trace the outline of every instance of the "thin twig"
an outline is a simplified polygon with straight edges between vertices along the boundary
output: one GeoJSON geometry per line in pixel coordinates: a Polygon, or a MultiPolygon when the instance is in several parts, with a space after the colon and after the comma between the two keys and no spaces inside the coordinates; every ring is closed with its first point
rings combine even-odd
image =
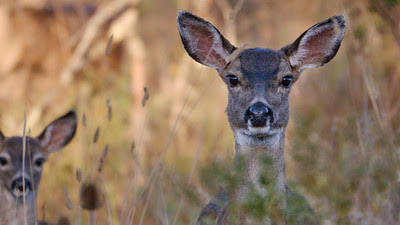
{"type": "Polygon", "coordinates": [[[181,208],[183,204],[183,197],[180,198],[182,199],[180,199],[177,211],[174,217],[172,225],[175,225],[177,223],[178,217],[180,213],[181,208]]]}
{"type": "Polygon", "coordinates": [[[96,225],[97,215],[96,211],[90,211],[89,214],[89,223],[87,224],[92,225],[96,225]]]}
{"type": "Polygon", "coordinates": [[[23,147],[22,172],[22,176],[23,194],[23,199],[24,217],[24,224],[27,225],[27,214],[26,203],[26,199],[25,180],[25,164],[26,146],[26,106],[25,104],[24,112],[24,116],[23,133],[23,147]]]}
{"type": "Polygon", "coordinates": [[[106,50],[105,54],[107,55],[105,56],[109,56],[111,52],[112,43],[113,37],[113,35],[111,35],[107,44],[106,50]]]}
{"type": "Polygon", "coordinates": [[[176,129],[179,121],[182,116],[183,112],[184,109],[188,102],[189,97],[192,90],[192,88],[191,88],[188,93],[185,99],[182,107],[169,134],[168,140],[166,145],[162,151],[159,159],[149,175],[147,180],[143,187],[143,191],[139,194],[139,198],[132,204],[135,208],[138,201],[141,197],[146,189],[151,183],[151,181],[153,177],[157,177],[159,170],[159,169],[162,165],[163,160],[166,153],[172,141],[176,134],[176,129]]]}
{"type": "MultiPolygon", "coordinates": [[[[33,166],[32,160],[30,152],[30,148],[29,147],[27,148],[29,161],[30,176],[33,177],[33,170],[32,166],[33,166]]],[[[29,128],[26,136],[30,137],[31,135],[31,131],[29,128]]],[[[35,184],[33,182],[32,185],[32,190],[36,190],[35,184]]],[[[37,215],[37,210],[35,206],[34,209],[34,214],[37,215]]],[[[37,222],[37,217],[35,217],[35,225],[37,225],[38,221],[37,222]]]]}
{"type": "Polygon", "coordinates": [[[398,28],[398,20],[395,18],[393,18],[392,14],[388,8],[386,7],[384,2],[382,1],[370,1],[370,2],[382,19],[387,22],[391,30],[393,37],[396,42],[398,47],[400,48],[400,32],[398,28]]]}
{"type": "Polygon", "coordinates": [[[166,222],[162,224],[169,225],[169,222],[167,208],[166,203],[163,190],[162,188],[162,184],[163,183],[159,182],[159,191],[160,193],[161,203],[163,210],[163,214],[164,218],[163,221],[166,222]]]}
{"type": "Polygon", "coordinates": [[[242,8],[244,4],[245,0],[239,0],[236,4],[232,10],[230,14],[230,18],[231,20],[235,20],[238,13],[242,8]]]}
{"type": "Polygon", "coordinates": [[[102,186],[104,198],[105,199],[105,203],[107,211],[109,221],[109,225],[113,225],[112,215],[110,205],[108,200],[108,196],[107,196],[105,184],[104,179],[101,173],[99,173],[99,178],[102,186]]]}
{"type": "Polygon", "coordinates": [[[66,207],[70,210],[72,210],[73,206],[72,208],[72,202],[69,196],[69,194],[66,186],[64,186],[64,198],[66,207]]]}
{"type": "MultiPolygon", "coordinates": [[[[136,182],[138,170],[140,169],[140,165],[138,160],[137,160],[136,156],[134,155],[135,166],[136,168],[129,177],[128,190],[126,193],[125,199],[123,205],[122,211],[120,217],[120,221],[122,225],[123,223],[123,215],[124,217],[126,211],[125,210],[128,202],[130,190],[132,182],[133,179],[134,183],[134,188],[133,192],[135,198],[136,188],[136,182]]],[[[144,136],[144,132],[147,126],[147,123],[149,118],[148,107],[145,114],[145,119],[144,119],[142,127],[140,136],[138,141],[138,145],[137,150],[138,148],[138,154],[135,154],[139,156],[140,149],[141,151],[142,141],[144,136]]],[[[132,211],[133,215],[131,216],[134,216],[134,211],[136,210],[132,209],[134,210],[129,210],[127,217],[125,220],[130,221],[131,213],[132,211]]],[[[131,152],[134,150],[135,146],[134,142],[132,140],[131,148],[131,152]]],[[[137,200],[135,199],[134,198],[133,202],[137,200]]]]}
{"type": "MultiPolygon", "coordinates": [[[[135,215],[136,209],[136,204],[135,207],[133,207],[132,211],[130,211],[127,217],[127,220],[129,225],[133,223],[133,220],[135,215]]],[[[138,167],[135,171],[135,174],[133,182],[133,193],[136,193],[137,186],[138,172],[138,167]]],[[[133,202],[135,202],[137,198],[137,197],[135,194],[134,197],[133,202]]]]}
{"type": "MultiPolygon", "coordinates": [[[[201,138],[201,139],[196,152],[195,161],[193,163],[190,174],[189,175],[188,183],[189,185],[192,184],[192,180],[194,172],[196,168],[202,145],[203,141],[203,138],[201,138]]],[[[177,222],[183,202],[183,196],[180,200],[177,211],[174,217],[173,223],[171,224],[175,225],[177,222]]]]}
{"type": "Polygon", "coordinates": [[[154,184],[154,183],[158,181],[157,180],[158,174],[155,175],[157,176],[155,176],[153,181],[150,187],[150,188],[146,201],[144,205],[144,209],[143,210],[139,221],[139,225],[142,225],[144,220],[144,216],[147,210],[148,204],[153,190],[154,184]]]}

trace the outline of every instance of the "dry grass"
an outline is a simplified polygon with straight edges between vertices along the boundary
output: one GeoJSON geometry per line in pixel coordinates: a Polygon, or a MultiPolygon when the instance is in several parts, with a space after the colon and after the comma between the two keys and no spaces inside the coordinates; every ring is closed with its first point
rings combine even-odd
{"type": "Polygon", "coordinates": [[[248,42],[248,47],[265,46],[276,49],[291,42],[310,25],[335,14],[344,13],[347,19],[348,29],[342,46],[334,60],[323,68],[304,73],[291,93],[291,118],[287,134],[286,160],[288,177],[292,185],[305,194],[324,224],[399,224],[400,218],[393,213],[400,210],[400,119],[399,115],[400,49],[393,29],[400,29],[387,20],[400,17],[398,1],[349,1],[297,0],[283,3],[275,0],[224,1],[218,4],[213,0],[187,1],[142,0],[136,6],[119,14],[98,28],[97,34],[86,49],[83,67],[72,76],[69,83],[60,84],[60,73],[73,55],[82,38],[91,15],[90,7],[99,7],[107,1],[73,1],[70,8],[63,7],[67,0],[54,5],[54,11],[44,10],[39,1],[38,5],[14,4],[10,1],[0,3],[0,17],[3,24],[0,28],[0,105],[0,123],[1,129],[11,135],[18,135],[24,126],[24,109],[26,104],[26,126],[34,135],[52,118],[76,107],[81,119],[74,141],[46,163],[39,191],[38,215],[46,215],[46,221],[62,224],[85,224],[89,221],[98,224],[193,224],[201,209],[215,192],[214,174],[223,173],[224,166],[213,172],[208,179],[199,175],[214,162],[227,166],[233,158],[233,137],[224,113],[227,94],[216,73],[195,63],[185,54],[179,38],[176,23],[177,9],[185,9],[213,21],[238,46],[248,42]],[[103,203],[92,213],[82,209],[80,194],[88,181],[94,182],[103,203]],[[389,18],[381,17],[382,8],[373,9],[376,2],[391,14],[389,18]]]}

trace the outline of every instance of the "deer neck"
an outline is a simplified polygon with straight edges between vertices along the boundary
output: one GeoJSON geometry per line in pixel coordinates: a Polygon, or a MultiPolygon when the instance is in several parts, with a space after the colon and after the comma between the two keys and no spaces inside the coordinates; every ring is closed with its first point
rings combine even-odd
{"type": "Polygon", "coordinates": [[[7,190],[0,185],[0,225],[25,225],[25,217],[28,225],[36,225],[36,193],[32,193],[27,197],[25,207],[25,211],[23,202],[16,200],[14,196],[7,190]]]}
{"type": "Polygon", "coordinates": [[[260,141],[253,141],[245,138],[239,134],[235,133],[235,139],[236,161],[241,163],[244,168],[242,182],[242,191],[239,191],[239,195],[244,195],[244,191],[246,191],[250,185],[260,192],[264,192],[265,191],[263,187],[265,185],[261,183],[260,177],[264,175],[268,175],[276,189],[282,194],[286,193],[287,184],[286,181],[284,155],[284,147],[285,131],[284,130],[272,136],[265,137],[260,141]],[[268,160],[268,166],[266,166],[266,160],[268,160]]]}

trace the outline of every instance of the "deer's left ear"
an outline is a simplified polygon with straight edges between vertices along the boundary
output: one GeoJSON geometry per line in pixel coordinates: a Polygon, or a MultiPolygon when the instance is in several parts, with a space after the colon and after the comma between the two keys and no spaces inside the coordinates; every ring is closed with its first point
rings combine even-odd
{"type": "Polygon", "coordinates": [[[56,151],[60,149],[66,145],[71,141],[75,134],[77,126],[77,116],[75,111],[71,111],[63,116],[57,119],[48,125],[38,138],[38,139],[43,150],[47,154],[56,151]]]}
{"type": "Polygon", "coordinates": [[[282,49],[288,58],[290,64],[293,69],[299,72],[305,69],[318,67],[330,61],[336,54],[339,48],[345,33],[345,17],[342,15],[338,15],[330,18],[313,26],[307,30],[293,43],[283,48],[282,49]]]}

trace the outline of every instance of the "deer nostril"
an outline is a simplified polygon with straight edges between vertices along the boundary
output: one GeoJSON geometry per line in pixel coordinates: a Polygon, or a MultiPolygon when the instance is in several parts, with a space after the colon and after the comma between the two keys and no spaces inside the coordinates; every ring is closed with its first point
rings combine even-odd
{"type": "Polygon", "coordinates": [[[271,123],[273,120],[272,112],[268,106],[261,102],[257,102],[249,107],[246,111],[244,119],[246,123],[250,120],[251,125],[255,127],[262,127],[266,126],[267,120],[269,119],[271,123]]]}
{"type": "Polygon", "coordinates": [[[13,191],[16,191],[22,193],[24,190],[24,185],[25,187],[25,192],[31,191],[32,187],[30,180],[26,178],[24,180],[26,181],[24,182],[22,177],[19,178],[15,179],[12,183],[11,187],[13,191]]]}

